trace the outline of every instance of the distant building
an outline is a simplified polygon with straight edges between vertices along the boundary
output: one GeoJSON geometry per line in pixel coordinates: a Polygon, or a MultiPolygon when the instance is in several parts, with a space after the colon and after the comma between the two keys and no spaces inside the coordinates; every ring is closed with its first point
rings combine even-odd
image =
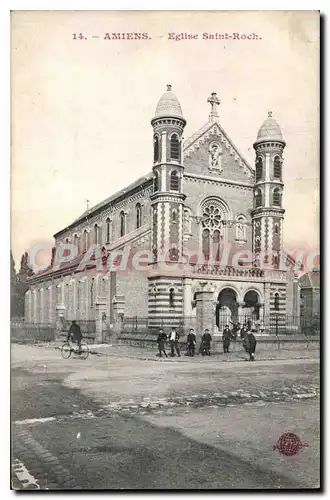
{"type": "Polygon", "coordinates": [[[317,319],[320,315],[320,271],[318,267],[312,271],[307,273],[300,277],[299,281],[300,295],[300,309],[301,325],[308,325],[312,320],[312,318],[317,319]]]}
{"type": "MultiPolygon", "coordinates": [[[[211,107],[208,121],[190,137],[183,142],[183,133],[186,123],[179,101],[169,86],[158,102],[152,121],[151,147],[153,157],[150,173],[88,210],[74,221],[54,235],[55,240],[54,255],[61,245],[72,244],[77,248],[77,256],[55,268],[52,266],[32,278],[30,289],[26,296],[26,320],[35,323],[53,323],[58,319],[96,320],[101,309],[103,321],[112,326],[118,311],[126,317],[147,317],[149,326],[158,327],[165,318],[173,326],[195,317],[198,330],[207,326],[213,331],[223,328],[223,323],[241,321],[247,316],[261,322],[275,316],[285,318],[286,313],[299,316],[298,286],[291,271],[283,265],[283,222],[285,210],[282,205],[283,181],[283,151],[286,145],[280,127],[270,112],[259,130],[253,146],[255,151],[255,167],[250,166],[221,126],[217,110],[220,101],[214,92],[207,100],[211,107]],[[83,270],[79,267],[92,245],[100,245],[102,256],[96,261],[109,262],[109,257],[130,247],[129,268],[101,272],[92,260],[83,270]],[[144,250],[153,256],[142,272],[134,267],[134,256],[144,250]],[[178,265],[186,254],[192,255],[190,263],[178,265]],[[243,252],[250,252],[251,258],[244,258],[243,252]]],[[[109,177],[121,174],[115,165],[109,171],[109,177]]],[[[284,264],[295,264],[290,257],[284,256],[284,264]]]]}

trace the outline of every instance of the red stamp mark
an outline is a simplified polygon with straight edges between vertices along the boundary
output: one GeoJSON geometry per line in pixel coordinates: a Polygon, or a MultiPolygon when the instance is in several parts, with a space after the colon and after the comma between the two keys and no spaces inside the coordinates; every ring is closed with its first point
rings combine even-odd
{"type": "Polygon", "coordinates": [[[284,433],[279,437],[277,444],[273,446],[273,450],[278,450],[282,454],[286,456],[292,456],[296,454],[300,451],[302,447],[307,447],[309,444],[303,444],[300,439],[296,434],[292,433],[284,433]]]}

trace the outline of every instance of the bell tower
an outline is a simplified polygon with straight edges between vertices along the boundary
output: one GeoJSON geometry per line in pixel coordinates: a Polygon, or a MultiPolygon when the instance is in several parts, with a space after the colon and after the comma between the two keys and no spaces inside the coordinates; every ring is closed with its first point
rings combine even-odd
{"type": "Polygon", "coordinates": [[[253,253],[255,260],[255,266],[263,265],[275,268],[279,268],[283,241],[283,220],[285,211],[282,206],[283,181],[282,176],[283,152],[286,144],[283,138],[281,130],[278,124],[270,111],[267,118],[262,125],[259,130],[257,138],[253,145],[256,154],[255,167],[254,201],[252,214],[253,244],[253,253]]]}
{"type": "Polygon", "coordinates": [[[186,197],[183,193],[183,171],[182,136],[186,121],[183,117],[181,106],[177,98],[172,92],[171,85],[167,85],[167,90],[160,99],[157,105],[155,115],[151,121],[153,129],[153,163],[154,185],[151,197],[152,213],[152,248],[155,262],[178,261],[182,255],[183,231],[183,211],[184,201],[186,197]]]}

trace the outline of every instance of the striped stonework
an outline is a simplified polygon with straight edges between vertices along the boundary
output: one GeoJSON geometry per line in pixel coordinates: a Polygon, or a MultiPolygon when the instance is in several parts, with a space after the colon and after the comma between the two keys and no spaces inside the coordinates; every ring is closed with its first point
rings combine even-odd
{"type": "Polygon", "coordinates": [[[270,286],[270,298],[269,296],[270,314],[271,316],[275,314],[280,315],[285,315],[286,313],[286,284],[280,284],[272,283],[270,286]],[[279,295],[279,310],[275,312],[275,294],[278,293],[279,295]]]}
{"type": "Polygon", "coordinates": [[[161,326],[163,321],[167,323],[171,323],[172,326],[178,326],[183,317],[183,294],[182,279],[178,278],[158,277],[149,279],[148,294],[148,318],[150,326],[161,326]],[[171,293],[171,288],[174,291],[171,293]]]}

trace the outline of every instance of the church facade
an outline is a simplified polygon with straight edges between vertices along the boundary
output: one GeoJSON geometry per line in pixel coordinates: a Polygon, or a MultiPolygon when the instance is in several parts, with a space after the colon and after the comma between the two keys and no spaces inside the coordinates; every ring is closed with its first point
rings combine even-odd
{"type": "Polygon", "coordinates": [[[153,164],[148,174],[84,213],[77,219],[54,235],[55,241],[51,265],[31,278],[25,304],[25,318],[28,323],[55,324],[60,317],[67,320],[90,321],[101,319],[111,329],[119,313],[121,317],[146,317],[151,328],[157,328],[166,321],[171,326],[192,324],[192,318],[196,318],[195,328],[209,327],[213,332],[221,330],[224,323],[242,321],[248,317],[259,322],[263,327],[275,317],[284,319],[287,314],[299,315],[298,284],[291,267],[294,263],[283,251],[283,224],[285,211],[282,205],[283,181],[283,151],[286,145],[280,128],[270,112],[258,132],[254,142],[255,164],[252,169],[221,126],[217,110],[220,101],[214,92],[207,100],[211,108],[208,120],[197,132],[184,141],[183,136],[186,123],[179,101],[169,86],[158,102],[151,124],[150,142],[153,149],[153,164]]]}

